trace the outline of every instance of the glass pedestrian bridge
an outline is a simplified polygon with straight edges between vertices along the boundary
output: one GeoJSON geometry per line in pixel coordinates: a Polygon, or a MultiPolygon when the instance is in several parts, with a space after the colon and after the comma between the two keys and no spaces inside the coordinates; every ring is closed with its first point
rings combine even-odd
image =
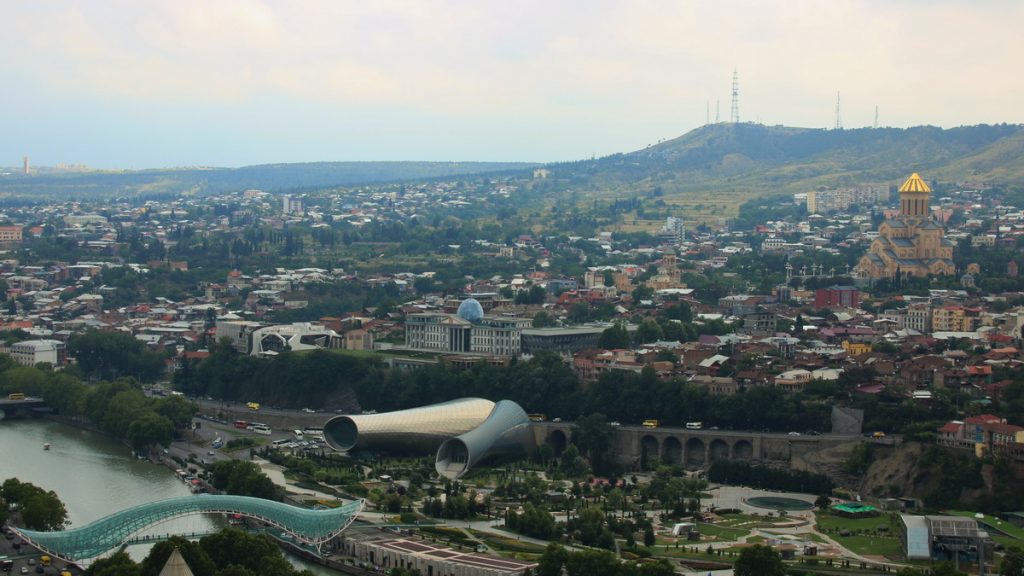
{"type": "Polygon", "coordinates": [[[230,495],[198,495],[162,500],[125,509],[83,526],[62,531],[44,532],[12,527],[23,539],[49,554],[77,564],[87,565],[93,560],[128,543],[140,532],[171,519],[198,514],[216,514],[237,515],[253,519],[277,528],[289,535],[296,541],[317,548],[342,532],[352,523],[365,504],[364,500],[357,500],[333,509],[312,510],[265,499],[230,495]]]}

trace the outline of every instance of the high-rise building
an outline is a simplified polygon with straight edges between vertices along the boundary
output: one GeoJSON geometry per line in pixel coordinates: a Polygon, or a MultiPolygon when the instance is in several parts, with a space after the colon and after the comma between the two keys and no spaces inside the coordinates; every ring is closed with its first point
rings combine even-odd
{"type": "Polygon", "coordinates": [[[304,208],[302,199],[293,197],[289,195],[284,195],[282,198],[282,212],[285,214],[300,214],[304,212],[304,208]]]}
{"type": "Polygon", "coordinates": [[[868,183],[859,185],[854,187],[811,191],[805,194],[805,199],[808,213],[817,214],[846,210],[852,205],[871,206],[889,202],[889,185],[868,183]]]}
{"type": "Polygon", "coordinates": [[[30,167],[29,160],[28,156],[24,156],[23,159],[23,173],[27,176],[30,172],[30,167]]]}

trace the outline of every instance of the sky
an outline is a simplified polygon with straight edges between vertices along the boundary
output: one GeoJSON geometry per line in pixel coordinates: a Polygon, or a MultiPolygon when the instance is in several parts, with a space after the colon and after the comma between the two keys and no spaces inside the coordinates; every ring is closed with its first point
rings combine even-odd
{"type": "Polygon", "coordinates": [[[872,126],[877,108],[880,126],[955,125],[1024,122],[1024,79],[1019,58],[1024,54],[1024,1],[880,0],[757,1],[549,0],[305,0],[299,3],[258,0],[4,1],[0,23],[0,165],[18,166],[26,154],[34,165],[80,163],[99,168],[234,166],[279,162],[374,160],[489,161],[560,161],[631,151],[683,134],[716,117],[729,120],[732,71],[738,71],[740,121],[822,128],[835,126],[838,92],[844,128],[872,126]]]}

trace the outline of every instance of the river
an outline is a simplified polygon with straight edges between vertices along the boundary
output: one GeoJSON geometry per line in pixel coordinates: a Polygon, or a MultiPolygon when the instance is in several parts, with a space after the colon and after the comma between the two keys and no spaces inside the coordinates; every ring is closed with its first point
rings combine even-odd
{"type": "MultiPolygon", "coordinates": [[[[0,420],[0,481],[13,477],[56,492],[66,506],[71,527],[81,526],[127,507],[163,499],[189,495],[189,488],[168,468],[133,458],[127,446],[104,435],[48,420],[0,420]],[[42,449],[45,443],[51,444],[51,450],[42,449]]],[[[153,529],[152,533],[166,533],[169,529],[188,532],[206,532],[217,525],[218,519],[202,516],[191,516],[164,523],[153,529]]],[[[339,573],[289,555],[285,556],[300,569],[308,569],[316,574],[335,576],[339,573]]],[[[137,560],[145,556],[150,546],[140,545],[129,547],[129,554],[137,560]]]]}

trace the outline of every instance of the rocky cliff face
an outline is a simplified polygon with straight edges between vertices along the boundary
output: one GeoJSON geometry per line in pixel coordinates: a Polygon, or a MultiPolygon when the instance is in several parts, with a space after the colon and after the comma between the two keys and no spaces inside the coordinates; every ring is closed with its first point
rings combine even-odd
{"type": "Polygon", "coordinates": [[[927,506],[936,508],[968,506],[981,510],[1007,510],[1019,505],[1022,497],[1017,489],[1024,480],[1024,463],[1004,461],[980,461],[967,451],[942,448],[916,442],[907,442],[894,447],[873,446],[872,462],[862,479],[860,488],[861,494],[879,497],[911,497],[921,499],[927,506]]]}

